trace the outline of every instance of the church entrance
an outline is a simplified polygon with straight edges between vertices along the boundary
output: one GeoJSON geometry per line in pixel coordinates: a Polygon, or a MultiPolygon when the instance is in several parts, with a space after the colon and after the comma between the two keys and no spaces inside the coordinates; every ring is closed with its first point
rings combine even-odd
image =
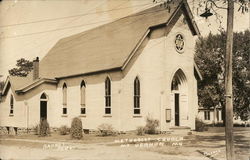
{"type": "Polygon", "coordinates": [[[47,118],[47,100],[48,100],[46,95],[47,94],[43,93],[40,98],[40,120],[48,119],[47,118]]]}
{"type": "Polygon", "coordinates": [[[171,101],[173,102],[171,108],[173,115],[174,120],[172,123],[173,126],[184,126],[188,124],[188,100],[188,93],[187,80],[184,72],[180,69],[175,73],[171,83],[171,101]]]}
{"type": "Polygon", "coordinates": [[[175,93],[175,101],[174,99],[175,103],[175,126],[179,126],[180,124],[180,118],[179,114],[180,116],[179,111],[179,93],[175,93]]]}

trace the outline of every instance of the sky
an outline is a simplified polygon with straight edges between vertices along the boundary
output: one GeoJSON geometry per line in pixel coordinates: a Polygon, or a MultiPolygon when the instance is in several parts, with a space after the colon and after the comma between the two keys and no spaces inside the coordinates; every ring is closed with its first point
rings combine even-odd
{"type": "MultiPolygon", "coordinates": [[[[151,0],[2,0],[0,3],[0,75],[2,75],[1,80],[5,80],[8,74],[8,70],[14,67],[17,59],[24,58],[32,61],[37,55],[41,60],[55,44],[61,38],[85,31],[103,24],[111,22],[115,20],[151,7],[155,5],[151,0]]],[[[210,32],[214,33],[218,33],[219,24],[215,16],[205,19],[197,15],[198,0],[188,0],[189,4],[202,35],[205,36],[210,32]]],[[[250,13],[241,14],[238,10],[239,6],[235,3],[234,31],[243,31],[250,28],[250,13]]],[[[216,12],[222,16],[222,27],[226,28],[226,9],[215,9],[216,12]]],[[[222,7],[226,7],[226,4],[219,0],[218,5],[222,7]]],[[[199,14],[201,13],[203,8],[200,8],[199,14]]]]}

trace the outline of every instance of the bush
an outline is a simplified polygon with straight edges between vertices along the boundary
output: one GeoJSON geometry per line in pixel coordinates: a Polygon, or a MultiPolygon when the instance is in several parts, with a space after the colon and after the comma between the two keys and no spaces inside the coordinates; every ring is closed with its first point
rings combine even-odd
{"type": "Polygon", "coordinates": [[[70,130],[66,125],[64,125],[60,127],[59,130],[60,135],[65,135],[69,134],[70,130]]]}
{"type": "Polygon", "coordinates": [[[102,124],[98,126],[99,134],[102,136],[108,136],[115,135],[115,132],[112,126],[113,125],[107,124],[102,124]]]}
{"type": "Polygon", "coordinates": [[[146,125],[144,129],[145,129],[145,133],[150,134],[156,134],[157,133],[157,129],[159,126],[159,120],[155,119],[154,119],[147,117],[146,121],[146,125]]]}
{"type": "Polygon", "coordinates": [[[141,136],[145,134],[145,128],[143,126],[138,126],[140,127],[137,127],[136,131],[138,136],[139,134],[141,136]]]}
{"type": "Polygon", "coordinates": [[[76,117],[72,120],[70,131],[71,137],[74,139],[81,139],[83,137],[82,130],[82,122],[80,118],[76,117]]]}
{"type": "Polygon", "coordinates": [[[233,126],[236,127],[249,127],[250,125],[250,124],[246,122],[244,123],[234,123],[233,126]]]}
{"type": "Polygon", "coordinates": [[[202,132],[206,130],[206,125],[201,119],[197,118],[195,120],[195,130],[199,132],[202,132]]]}
{"type": "Polygon", "coordinates": [[[40,122],[40,124],[38,128],[39,128],[39,135],[42,136],[48,136],[50,134],[49,129],[50,131],[49,124],[46,119],[42,119],[40,122]]]}
{"type": "Polygon", "coordinates": [[[224,126],[223,122],[218,122],[213,125],[216,127],[224,127],[225,125],[224,126]]]}

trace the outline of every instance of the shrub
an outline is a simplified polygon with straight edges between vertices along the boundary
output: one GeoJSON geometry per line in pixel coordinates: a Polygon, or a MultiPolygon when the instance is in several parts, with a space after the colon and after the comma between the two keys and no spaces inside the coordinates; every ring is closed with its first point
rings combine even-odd
{"type": "Polygon", "coordinates": [[[202,132],[206,130],[206,125],[201,119],[197,118],[195,120],[195,130],[199,132],[202,132]]]}
{"type": "Polygon", "coordinates": [[[140,136],[144,135],[145,131],[145,128],[142,126],[138,126],[140,127],[137,127],[136,131],[138,136],[139,134],[140,136]]]}
{"type": "Polygon", "coordinates": [[[65,135],[69,134],[70,130],[66,125],[64,125],[60,127],[59,130],[60,135],[65,135]]]}
{"type": "Polygon", "coordinates": [[[108,136],[115,135],[115,132],[111,124],[102,124],[98,126],[99,134],[102,136],[108,136]]]}
{"type": "Polygon", "coordinates": [[[50,131],[49,133],[50,127],[49,129],[49,124],[46,119],[42,119],[40,122],[40,124],[38,128],[39,128],[39,135],[41,136],[45,136],[49,135],[50,131]]]}
{"type": "Polygon", "coordinates": [[[81,139],[83,137],[82,130],[82,122],[80,118],[76,117],[72,120],[70,131],[71,137],[74,139],[81,139]]]}
{"type": "Polygon", "coordinates": [[[150,134],[156,134],[157,133],[157,129],[159,126],[159,120],[147,117],[146,121],[146,125],[144,129],[145,129],[145,133],[150,134]]]}
{"type": "Polygon", "coordinates": [[[213,125],[216,127],[224,127],[225,125],[224,126],[223,122],[218,122],[213,125]]]}
{"type": "Polygon", "coordinates": [[[236,127],[249,127],[250,125],[249,123],[245,122],[243,123],[234,123],[233,126],[236,127]]]}

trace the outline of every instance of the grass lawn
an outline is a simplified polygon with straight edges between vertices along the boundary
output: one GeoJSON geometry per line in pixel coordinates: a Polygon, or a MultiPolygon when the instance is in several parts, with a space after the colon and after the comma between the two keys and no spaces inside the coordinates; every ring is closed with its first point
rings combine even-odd
{"type": "MultiPolygon", "coordinates": [[[[195,131],[193,135],[185,136],[184,138],[183,145],[178,147],[174,146],[166,146],[159,148],[155,148],[151,149],[151,148],[148,150],[158,152],[164,154],[182,155],[186,156],[193,155],[197,156],[202,155],[207,158],[212,160],[221,159],[225,159],[226,150],[225,145],[225,128],[223,127],[211,127],[205,132],[196,132],[195,131]]],[[[250,128],[244,128],[236,127],[238,128],[234,128],[234,144],[235,150],[236,160],[249,160],[250,158],[250,128]]]]}
{"type": "MultiPolygon", "coordinates": [[[[78,140],[73,139],[69,136],[71,135],[61,135],[57,133],[53,133],[49,136],[43,137],[41,137],[37,135],[15,135],[17,136],[9,135],[4,135],[0,136],[0,139],[27,139],[31,140],[48,141],[58,141],[76,143],[82,143],[86,144],[93,143],[112,143],[116,141],[116,140],[125,139],[144,138],[153,138],[164,137],[167,135],[165,134],[150,135],[146,134],[142,136],[139,136],[134,133],[130,133],[122,134],[111,136],[105,136],[105,137],[97,135],[98,134],[84,134],[82,139],[78,140]]],[[[173,137],[177,135],[168,134],[168,136],[173,137]]]]}
{"type": "MultiPolygon", "coordinates": [[[[130,145],[130,150],[128,150],[128,153],[137,152],[151,152],[156,153],[161,155],[182,156],[186,157],[190,156],[201,157],[206,159],[217,160],[225,159],[225,136],[223,127],[211,127],[205,132],[195,132],[191,135],[183,134],[174,134],[176,133],[167,134],[149,135],[139,136],[134,133],[130,133],[122,134],[114,136],[110,136],[104,137],[93,134],[85,134],[81,140],[75,140],[71,139],[70,135],[59,135],[58,133],[54,133],[49,136],[45,137],[40,137],[36,135],[29,135],[7,136],[0,136],[0,145],[9,146],[13,146],[34,148],[41,149],[44,144],[49,143],[55,143],[59,142],[68,143],[73,143],[84,146],[87,150],[91,145],[93,149],[100,145],[109,149],[119,149],[121,145],[128,144],[130,145]],[[154,139],[159,139],[170,138],[172,137],[183,137],[183,140],[179,141],[174,145],[175,141],[166,142],[166,140],[162,146],[139,146],[139,144],[152,143],[157,141],[139,142],[129,142],[117,143],[117,140],[136,139],[140,138],[141,139],[149,138],[154,139]]],[[[234,130],[234,140],[236,159],[239,160],[249,160],[250,154],[250,128],[236,127],[234,130]]]]}

